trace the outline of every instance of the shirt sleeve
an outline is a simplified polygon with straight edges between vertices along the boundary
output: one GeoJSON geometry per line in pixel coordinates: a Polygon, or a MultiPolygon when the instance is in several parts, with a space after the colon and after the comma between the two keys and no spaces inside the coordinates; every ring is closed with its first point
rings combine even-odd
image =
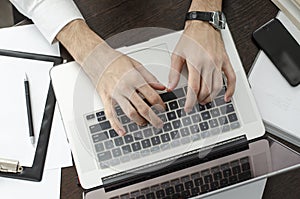
{"type": "Polygon", "coordinates": [[[75,3],[71,0],[10,0],[13,5],[23,14],[32,20],[40,31],[45,37],[49,43],[53,42],[56,36],[63,27],[73,20],[78,19],[84,19],[80,12],[75,3]]]}

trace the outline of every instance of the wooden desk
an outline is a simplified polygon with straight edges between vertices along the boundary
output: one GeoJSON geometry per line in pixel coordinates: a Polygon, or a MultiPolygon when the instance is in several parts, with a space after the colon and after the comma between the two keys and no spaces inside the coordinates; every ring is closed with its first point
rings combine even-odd
{"type": "MultiPolygon", "coordinates": [[[[149,26],[156,27],[162,27],[177,30],[183,29],[184,24],[184,16],[189,7],[190,2],[186,0],[150,0],[146,1],[136,0],[104,0],[100,1],[94,0],[75,0],[90,27],[105,39],[117,33],[130,29],[149,26]]],[[[229,26],[246,72],[248,72],[257,54],[258,49],[251,40],[251,34],[256,29],[272,18],[276,16],[278,9],[272,4],[270,0],[223,0],[223,9],[227,17],[229,26]]],[[[282,199],[280,198],[293,199],[298,199],[300,196],[300,169],[272,177],[268,181],[263,198],[282,199]]],[[[77,185],[77,176],[74,167],[62,169],[61,199],[80,199],[82,191],[77,185]]]]}

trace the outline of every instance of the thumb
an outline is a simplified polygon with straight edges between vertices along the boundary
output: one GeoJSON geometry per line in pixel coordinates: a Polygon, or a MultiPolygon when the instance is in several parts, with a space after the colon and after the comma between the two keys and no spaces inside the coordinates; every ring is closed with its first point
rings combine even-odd
{"type": "Polygon", "coordinates": [[[185,59],[180,56],[173,53],[172,55],[171,62],[171,66],[169,74],[168,90],[170,91],[174,89],[177,85],[180,79],[180,75],[183,68],[184,62],[185,64],[185,59]]]}

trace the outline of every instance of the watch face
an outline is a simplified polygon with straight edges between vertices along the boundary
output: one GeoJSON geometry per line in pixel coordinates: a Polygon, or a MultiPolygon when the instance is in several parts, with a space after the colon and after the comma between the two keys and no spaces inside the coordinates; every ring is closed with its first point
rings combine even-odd
{"type": "Polygon", "coordinates": [[[212,22],[210,22],[215,28],[221,30],[221,29],[225,29],[226,22],[226,18],[223,12],[217,11],[219,12],[214,12],[213,11],[212,22]]]}
{"type": "Polygon", "coordinates": [[[191,18],[194,19],[198,18],[197,17],[197,13],[193,12],[191,14],[191,18]]]}

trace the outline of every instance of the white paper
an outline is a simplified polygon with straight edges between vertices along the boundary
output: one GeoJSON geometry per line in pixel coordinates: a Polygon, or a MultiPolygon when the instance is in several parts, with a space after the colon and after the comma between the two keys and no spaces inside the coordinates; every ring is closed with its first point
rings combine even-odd
{"type": "MultiPolygon", "coordinates": [[[[0,157],[19,160],[22,166],[31,166],[34,157],[35,149],[30,143],[24,89],[24,72],[26,71],[30,83],[31,99],[35,135],[37,141],[46,100],[47,93],[50,81],[49,73],[52,63],[26,59],[12,58],[0,56],[0,81],[1,85],[0,112],[0,157]]],[[[0,29],[0,49],[20,51],[42,54],[55,55],[59,55],[59,47],[57,43],[51,46],[47,41],[40,33],[34,25],[23,26],[0,29]]],[[[65,167],[72,166],[71,154],[64,130],[60,115],[57,106],[54,115],[48,148],[45,169],[65,167]]]]}
{"type": "MultiPolygon", "coordinates": [[[[263,120],[276,127],[281,129],[286,132],[300,139],[300,124],[299,120],[300,116],[300,85],[296,87],[289,86],[289,84],[265,54],[265,53],[261,51],[250,74],[249,79],[251,85],[252,91],[256,99],[260,112],[262,116],[263,120]]],[[[278,18],[285,26],[297,41],[300,44],[300,31],[293,24],[283,13],[279,13],[278,18]]]]}
{"type": "Polygon", "coordinates": [[[45,170],[43,176],[43,178],[41,182],[35,182],[20,180],[5,178],[1,178],[0,176],[0,188],[1,198],[6,199],[20,199],[24,198],[29,199],[51,199],[60,198],[60,187],[61,173],[61,169],[52,169],[50,170],[45,170]]]}

